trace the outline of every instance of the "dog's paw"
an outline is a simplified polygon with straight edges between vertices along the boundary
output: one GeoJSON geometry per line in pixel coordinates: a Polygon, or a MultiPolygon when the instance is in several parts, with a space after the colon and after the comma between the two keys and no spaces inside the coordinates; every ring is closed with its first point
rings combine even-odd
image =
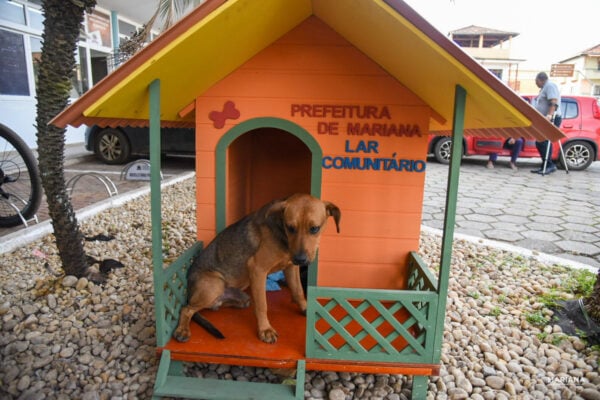
{"type": "Polygon", "coordinates": [[[191,334],[189,330],[181,329],[177,329],[173,334],[173,338],[179,342],[185,343],[185,342],[189,341],[191,334]]]}
{"type": "Polygon", "coordinates": [[[259,331],[258,335],[261,341],[266,342],[264,343],[273,344],[277,342],[278,336],[277,332],[272,328],[270,328],[259,331]]]}
{"type": "Polygon", "coordinates": [[[301,299],[301,300],[296,302],[299,308],[301,313],[304,315],[306,315],[307,307],[307,303],[305,299],[301,299]]]}
{"type": "Polygon", "coordinates": [[[297,305],[301,314],[305,316],[306,316],[307,310],[307,301],[303,297],[298,300],[294,301],[297,305]]]}

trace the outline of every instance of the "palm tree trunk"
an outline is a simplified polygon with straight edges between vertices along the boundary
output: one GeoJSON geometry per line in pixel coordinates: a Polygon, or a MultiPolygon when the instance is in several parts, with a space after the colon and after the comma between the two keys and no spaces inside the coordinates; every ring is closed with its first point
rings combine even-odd
{"type": "Polygon", "coordinates": [[[69,95],[71,88],[71,78],[75,64],[75,52],[85,9],[95,6],[97,0],[43,0],[42,5],[45,18],[44,24],[43,43],[37,88],[37,130],[39,166],[43,185],[47,200],[57,246],[65,274],[79,277],[88,276],[88,266],[83,245],[83,238],[67,191],[64,174],[65,130],[48,124],[48,122],[68,105],[69,95]]]}

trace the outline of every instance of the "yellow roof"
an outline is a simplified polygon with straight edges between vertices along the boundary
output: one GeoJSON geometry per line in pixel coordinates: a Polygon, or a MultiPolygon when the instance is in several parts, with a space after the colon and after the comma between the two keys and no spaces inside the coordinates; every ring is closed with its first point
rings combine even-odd
{"type": "Polygon", "coordinates": [[[182,112],[198,96],[310,16],[315,15],[378,64],[431,107],[433,111],[430,129],[433,133],[448,134],[451,129],[456,84],[467,90],[465,134],[523,137],[558,140],[563,134],[511,90],[434,28],[401,0],[208,0],[95,86],[55,118],[52,123],[58,126],[89,124],[112,126],[125,125],[139,126],[148,124],[148,85],[155,79],[161,79],[161,119],[164,126],[193,126],[193,113],[182,112]]]}

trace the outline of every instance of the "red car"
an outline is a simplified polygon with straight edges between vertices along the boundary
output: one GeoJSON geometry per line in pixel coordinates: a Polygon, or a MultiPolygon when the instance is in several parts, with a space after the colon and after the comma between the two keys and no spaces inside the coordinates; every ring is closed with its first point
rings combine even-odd
{"type": "MultiPolygon", "coordinates": [[[[561,141],[567,164],[569,170],[583,170],[590,166],[592,162],[599,160],[600,136],[600,100],[590,96],[563,96],[561,100],[560,110],[563,118],[560,128],[567,137],[561,141]]],[[[465,136],[463,143],[463,156],[478,155],[487,155],[495,151],[499,155],[510,156],[510,151],[502,148],[505,139],[497,138],[489,138],[465,136]]],[[[429,151],[439,163],[448,163],[451,151],[451,138],[430,135],[429,151]]],[[[519,158],[540,157],[533,140],[526,140],[519,158]]],[[[554,144],[552,158],[562,166],[562,160],[559,156],[559,146],[554,144]]],[[[531,102],[536,96],[522,96],[531,102]]]]}

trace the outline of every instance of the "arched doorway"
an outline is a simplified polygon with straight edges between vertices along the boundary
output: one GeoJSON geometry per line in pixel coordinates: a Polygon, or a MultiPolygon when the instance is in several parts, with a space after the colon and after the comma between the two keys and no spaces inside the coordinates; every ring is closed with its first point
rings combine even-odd
{"type": "Polygon", "coordinates": [[[232,142],[229,147],[227,157],[227,176],[226,223],[230,224],[274,199],[286,197],[297,192],[310,192],[310,182],[311,172],[310,168],[311,156],[310,151],[300,139],[286,132],[276,128],[258,128],[244,134],[232,142]]]}
{"type": "Polygon", "coordinates": [[[321,167],[322,151],[315,139],[304,129],[289,121],[271,118],[260,118],[245,122],[233,128],[222,137],[217,147],[217,231],[220,232],[225,227],[270,201],[274,199],[281,198],[297,192],[307,192],[319,197],[321,184],[321,167]]]}

